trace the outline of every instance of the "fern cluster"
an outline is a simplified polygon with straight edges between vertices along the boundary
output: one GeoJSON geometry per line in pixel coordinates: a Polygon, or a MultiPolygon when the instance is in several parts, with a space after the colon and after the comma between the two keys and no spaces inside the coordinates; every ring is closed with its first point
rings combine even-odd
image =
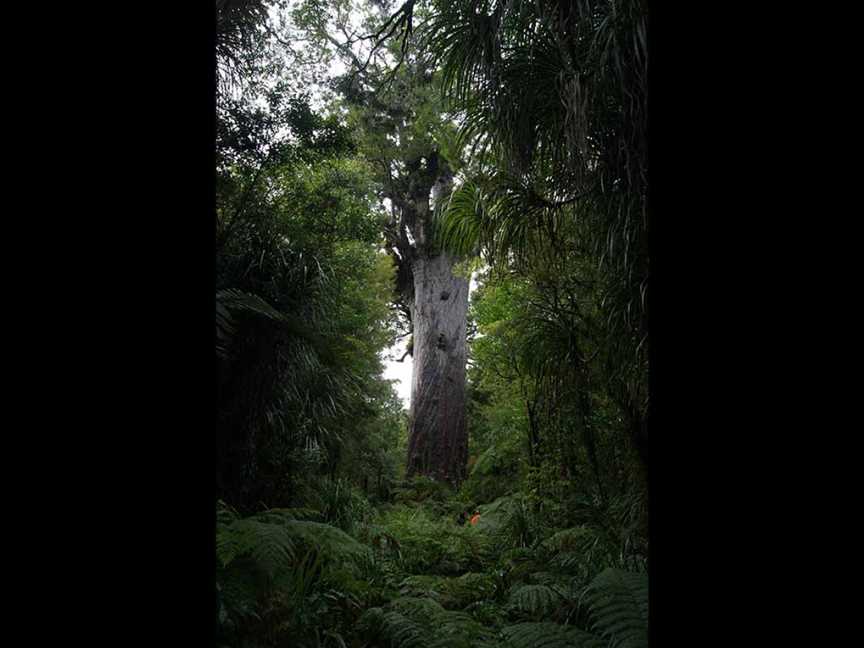
{"type": "MultiPolygon", "coordinates": [[[[609,569],[599,574],[587,589],[584,596],[589,620],[583,627],[562,622],[534,621],[507,624],[497,627],[482,622],[469,612],[449,611],[433,598],[402,596],[391,601],[387,606],[371,608],[359,619],[362,630],[371,640],[384,642],[393,648],[417,648],[455,646],[470,648],[501,646],[508,648],[608,648],[621,646],[636,647],[647,646],[647,581],[644,575],[609,569]]],[[[512,595],[517,607],[544,610],[564,597],[547,586],[522,586],[512,595]]]]}
{"type": "Polygon", "coordinates": [[[458,648],[490,648],[495,645],[496,631],[481,624],[470,615],[463,612],[446,610],[431,599],[404,597],[393,600],[386,608],[373,608],[367,611],[360,620],[364,630],[372,640],[385,641],[393,648],[444,648],[450,646],[458,648]]]}
{"type": "Polygon", "coordinates": [[[243,641],[245,637],[261,637],[279,636],[288,628],[300,627],[308,617],[315,618],[325,596],[356,603],[358,592],[362,593],[363,568],[371,553],[370,549],[336,527],[307,518],[320,516],[318,512],[307,509],[272,509],[249,517],[241,517],[221,502],[217,512],[216,546],[217,554],[216,585],[219,596],[219,628],[223,641],[243,641]]]}
{"type": "Polygon", "coordinates": [[[348,524],[349,533],[324,521],[326,513],[312,508],[271,509],[244,518],[224,504],[218,508],[217,544],[220,633],[225,645],[239,645],[252,638],[256,645],[278,645],[280,637],[293,636],[297,646],[349,645],[403,647],[447,646],[520,648],[530,646],[642,646],[647,640],[647,574],[608,566],[597,574],[605,562],[616,563],[605,538],[587,524],[558,530],[532,514],[529,499],[510,496],[481,507],[481,526],[458,526],[452,517],[401,503],[348,524]]]}

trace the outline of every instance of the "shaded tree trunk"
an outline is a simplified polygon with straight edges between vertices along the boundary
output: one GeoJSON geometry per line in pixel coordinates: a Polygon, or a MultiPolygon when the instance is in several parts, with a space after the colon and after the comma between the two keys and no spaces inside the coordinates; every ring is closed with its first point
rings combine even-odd
{"type": "Polygon", "coordinates": [[[431,236],[432,204],[448,199],[452,186],[452,175],[445,161],[432,151],[424,164],[415,159],[406,163],[408,173],[405,192],[392,192],[388,195],[399,210],[398,220],[394,218],[389,229],[391,246],[398,250],[397,286],[413,331],[412,347],[413,367],[406,476],[425,475],[456,485],[465,478],[467,459],[466,395],[466,371],[467,349],[466,332],[469,280],[453,273],[457,258],[437,248],[431,236]]]}
{"type": "Polygon", "coordinates": [[[466,344],[466,322],[469,281],[453,274],[454,261],[446,252],[430,258],[419,258],[413,263],[414,301],[412,309],[414,345],[407,475],[424,474],[456,485],[465,478],[467,451],[465,373],[467,353],[466,344]]]}

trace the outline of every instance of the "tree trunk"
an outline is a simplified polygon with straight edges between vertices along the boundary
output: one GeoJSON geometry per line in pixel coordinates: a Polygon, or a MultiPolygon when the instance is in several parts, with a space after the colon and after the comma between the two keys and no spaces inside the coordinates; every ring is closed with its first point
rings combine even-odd
{"type": "Polygon", "coordinates": [[[430,258],[417,258],[412,265],[414,284],[414,301],[412,312],[414,349],[407,475],[423,474],[455,485],[464,480],[467,460],[467,435],[465,415],[466,322],[469,281],[453,274],[454,261],[446,252],[430,258]]]}
{"type": "Polygon", "coordinates": [[[405,165],[407,171],[402,192],[392,191],[387,195],[398,209],[388,227],[390,245],[397,250],[397,288],[411,322],[413,367],[406,476],[426,475],[455,485],[464,480],[467,460],[466,395],[465,369],[467,356],[466,327],[469,280],[453,273],[457,259],[438,247],[432,233],[433,206],[449,198],[452,187],[452,174],[446,161],[432,150],[425,160],[409,160],[405,165]]]}

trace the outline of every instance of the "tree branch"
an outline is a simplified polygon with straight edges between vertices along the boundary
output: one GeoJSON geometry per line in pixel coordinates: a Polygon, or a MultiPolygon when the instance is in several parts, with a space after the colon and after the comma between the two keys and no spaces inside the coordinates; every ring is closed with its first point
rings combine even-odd
{"type": "Polygon", "coordinates": [[[395,361],[400,363],[404,362],[404,360],[408,355],[412,355],[410,350],[406,350],[402,357],[398,360],[395,361]]]}

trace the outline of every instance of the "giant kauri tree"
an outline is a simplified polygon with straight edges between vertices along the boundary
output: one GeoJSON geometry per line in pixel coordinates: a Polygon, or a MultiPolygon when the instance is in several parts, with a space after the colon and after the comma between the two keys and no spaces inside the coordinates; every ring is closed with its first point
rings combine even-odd
{"type": "Polygon", "coordinates": [[[413,359],[407,476],[424,475],[454,484],[464,480],[467,460],[467,434],[465,416],[466,321],[469,279],[453,270],[459,259],[436,244],[434,210],[450,197],[456,153],[453,144],[454,124],[445,118],[434,68],[412,50],[413,3],[405,3],[393,16],[372,12],[359,32],[351,30],[348,15],[335,17],[335,35],[332,23],[318,25],[319,40],[334,46],[349,68],[338,84],[342,102],[351,107],[351,115],[362,149],[378,171],[382,199],[389,201],[391,216],[384,233],[384,242],[398,269],[396,299],[412,337],[410,346],[413,359]],[[366,42],[366,50],[352,46],[366,42]]]}

